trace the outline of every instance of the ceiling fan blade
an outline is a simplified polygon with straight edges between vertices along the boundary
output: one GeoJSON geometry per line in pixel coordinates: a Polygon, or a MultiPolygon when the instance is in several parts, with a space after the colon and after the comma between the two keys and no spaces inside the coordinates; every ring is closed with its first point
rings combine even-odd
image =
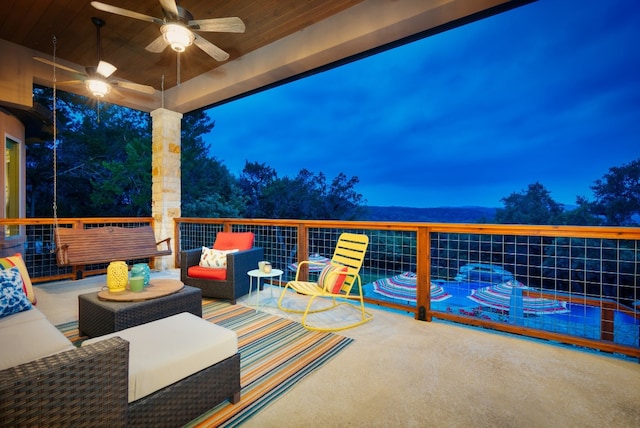
{"type": "Polygon", "coordinates": [[[107,78],[111,76],[117,69],[115,66],[105,61],[101,60],[98,65],[96,72],[105,78],[107,78]]]}
{"type": "Polygon", "coordinates": [[[82,75],[86,75],[82,71],[68,67],[40,57],[33,57],[34,60],[50,65],[63,70],[82,75]]]}
{"type": "Polygon", "coordinates": [[[244,33],[246,28],[244,23],[239,17],[228,17],[226,18],[218,18],[198,20],[191,20],[188,25],[192,28],[196,30],[208,32],[221,32],[244,33]]]}
{"type": "Polygon", "coordinates": [[[65,81],[57,82],[58,85],[71,85],[82,84],[85,82],[81,80],[68,80],[70,81],[65,81]]]}
{"type": "Polygon", "coordinates": [[[102,102],[106,102],[114,104],[121,102],[126,97],[121,94],[119,90],[115,88],[111,88],[113,89],[101,99],[102,102]]]}
{"type": "Polygon", "coordinates": [[[206,53],[213,58],[218,61],[225,61],[229,58],[229,54],[211,43],[197,34],[193,34],[195,35],[194,44],[196,45],[206,53]]]}
{"type": "Polygon", "coordinates": [[[95,1],[91,1],[91,5],[95,8],[102,11],[136,19],[162,25],[163,20],[143,14],[114,6],[95,1]]]}
{"type": "Polygon", "coordinates": [[[112,81],[111,84],[118,87],[138,92],[149,94],[155,94],[155,89],[151,86],[140,84],[124,81],[112,81]]]}
{"type": "Polygon", "coordinates": [[[163,35],[161,35],[158,37],[148,45],[145,48],[147,51],[155,53],[161,53],[168,45],[164,39],[163,35]]]}
{"type": "Polygon", "coordinates": [[[170,14],[175,18],[179,17],[179,13],[175,0],[159,0],[160,3],[163,9],[170,14]]]}

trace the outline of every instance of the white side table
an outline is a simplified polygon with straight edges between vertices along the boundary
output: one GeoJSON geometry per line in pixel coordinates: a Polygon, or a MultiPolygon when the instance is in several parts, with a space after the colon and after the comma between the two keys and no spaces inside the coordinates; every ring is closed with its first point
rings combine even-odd
{"type": "MultiPolygon", "coordinates": [[[[253,287],[254,277],[256,284],[256,300],[255,307],[258,308],[259,306],[259,287],[261,278],[273,278],[278,277],[280,282],[282,281],[283,270],[277,269],[272,269],[270,273],[266,273],[258,269],[254,269],[246,273],[249,275],[250,284],[248,302],[249,305],[251,300],[251,295],[253,287]]],[[[273,287],[271,284],[270,289],[270,299],[274,299],[273,292],[273,287]]]]}

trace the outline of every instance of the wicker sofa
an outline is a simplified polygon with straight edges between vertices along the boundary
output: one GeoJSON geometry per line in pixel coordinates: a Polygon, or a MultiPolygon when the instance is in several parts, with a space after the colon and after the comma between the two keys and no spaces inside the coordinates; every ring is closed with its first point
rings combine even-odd
{"type": "MultiPolygon", "coordinates": [[[[51,353],[51,349],[42,348],[42,356],[7,368],[6,357],[0,373],[0,426],[107,426],[111,427],[132,426],[170,427],[183,425],[226,399],[236,404],[240,397],[240,357],[238,353],[138,400],[128,403],[129,342],[119,337],[114,337],[78,348],[73,347],[66,337],[53,327],[60,336],[71,346],[62,351],[51,353]]],[[[55,335],[48,320],[37,315],[38,309],[33,309],[0,319],[0,344],[13,343],[14,349],[20,343],[29,347],[28,353],[40,345],[16,336],[16,328],[2,328],[3,324],[16,323],[18,316],[35,318],[36,330],[46,329],[50,335],[55,335]]],[[[60,344],[59,338],[54,338],[56,343],[60,344]]]]}

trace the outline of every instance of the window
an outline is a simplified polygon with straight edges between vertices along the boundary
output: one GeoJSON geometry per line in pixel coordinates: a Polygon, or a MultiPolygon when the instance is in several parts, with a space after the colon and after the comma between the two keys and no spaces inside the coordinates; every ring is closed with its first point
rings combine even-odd
{"type": "MultiPolygon", "coordinates": [[[[5,199],[4,203],[5,207],[5,218],[19,218],[20,186],[20,144],[8,137],[6,138],[5,157],[5,199]]],[[[10,225],[5,227],[5,239],[19,235],[19,225],[10,225]]]]}

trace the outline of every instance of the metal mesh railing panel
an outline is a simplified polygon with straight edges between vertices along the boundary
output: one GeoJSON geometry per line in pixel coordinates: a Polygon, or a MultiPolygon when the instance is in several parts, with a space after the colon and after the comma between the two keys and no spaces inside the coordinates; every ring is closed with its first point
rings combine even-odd
{"type": "Polygon", "coordinates": [[[613,239],[438,233],[431,233],[432,259],[432,278],[442,280],[441,285],[453,296],[441,304],[432,306],[432,310],[447,312],[487,321],[537,329],[547,332],[566,334],[594,340],[607,340],[618,344],[638,347],[640,341],[639,337],[640,315],[638,306],[640,281],[639,276],[638,241],[613,239]]]}
{"type": "MultiPolygon", "coordinates": [[[[361,274],[365,298],[382,305],[418,314],[416,294],[421,288],[425,294],[427,284],[415,284],[416,274],[419,270],[424,273],[428,262],[430,271],[430,302],[428,315],[475,325],[583,345],[589,340],[589,346],[607,350],[606,344],[613,344],[616,351],[635,355],[640,347],[640,245],[633,230],[621,232],[633,238],[619,239],[606,228],[593,228],[594,237],[559,236],[542,227],[542,233],[499,234],[491,225],[486,232],[462,233],[466,228],[439,227],[430,225],[368,228],[366,223],[353,222],[353,227],[344,227],[344,223],[305,223],[300,221],[250,222],[207,219],[200,222],[178,222],[178,251],[212,245],[218,232],[226,230],[255,232],[255,245],[264,248],[264,258],[285,272],[284,280],[292,279],[296,272],[289,267],[306,256],[331,258],[340,233],[347,232],[368,234],[370,241],[361,274]],[[431,259],[417,260],[418,249],[428,247],[431,259]],[[308,236],[308,242],[299,242],[301,232],[308,236]],[[429,242],[418,242],[419,236],[428,236],[429,242]],[[511,287],[496,287],[511,280],[511,287]],[[300,248],[306,248],[309,254],[299,254],[300,248]],[[470,269],[472,264],[483,268],[470,269]]],[[[59,267],[55,261],[54,227],[71,227],[77,220],[68,220],[57,225],[36,221],[23,225],[25,233],[23,255],[31,276],[35,280],[68,278],[75,273],[72,267],[59,267]]],[[[150,221],[105,222],[82,219],[83,227],[102,227],[106,226],[137,227],[150,221]]],[[[105,264],[83,268],[84,272],[107,268],[105,264]]],[[[576,231],[567,227],[568,234],[576,231]]]]}
{"type": "Polygon", "coordinates": [[[258,247],[262,247],[264,251],[264,260],[269,261],[273,268],[280,269],[284,272],[283,276],[283,280],[291,279],[291,270],[287,268],[296,261],[298,237],[298,231],[297,227],[291,226],[252,225],[234,225],[233,231],[238,232],[253,232],[255,236],[254,246],[258,247]]]}
{"type": "Polygon", "coordinates": [[[26,230],[25,250],[23,256],[26,265],[30,275],[34,278],[53,276],[57,276],[71,273],[71,267],[66,266],[62,267],[57,265],[55,250],[54,225],[50,224],[35,224],[25,226],[26,230]]]}
{"type": "Polygon", "coordinates": [[[204,246],[211,247],[215,240],[217,233],[223,230],[223,225],[214,223],[179,223],[179,251],[183,251],[202,247],[204,246]]]}
{"type": "Polygon", "coordinates": [[[309,228],[309,255],[319,255],[331,259],[337,242],[341,233],[346,232],[360,234],[366,234],[369,238],[369,243],[360,275],[365,297],[372,300],[387,301],[400,305],[415,306],[416,292],[415,283],[413,289],[409,289],[401,296],[389,294],[380,294],[387,290],[376,287],[375,282],[408,272],[416,273],[416,233],[412,231],[397,231],[377,229],[341,229],[309,228]]]}

